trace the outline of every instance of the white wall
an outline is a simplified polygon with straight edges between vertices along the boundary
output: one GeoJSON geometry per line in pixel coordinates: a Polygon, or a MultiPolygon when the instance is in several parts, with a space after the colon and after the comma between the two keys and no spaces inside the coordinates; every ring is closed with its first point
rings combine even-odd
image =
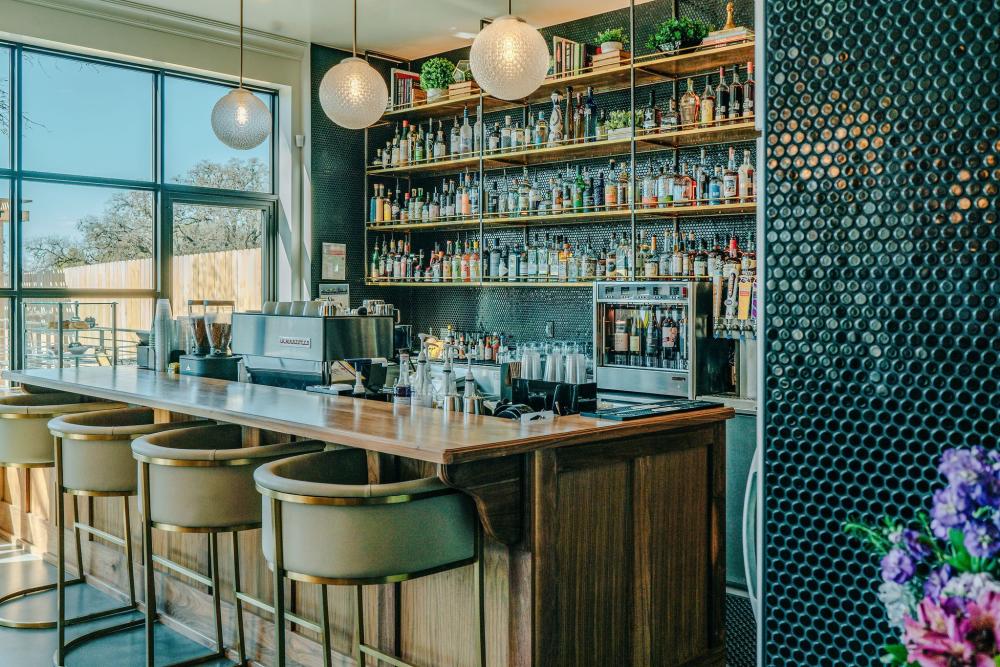
{"type": "MultiPolygon", "coordinates": [[[[168,11],[144,7],[125,0],[0,0],[0,38],[181,70],[235,80],[239,73],[238,28],[234,26],[168,11]]],[[[285,299],[307,298],[310,286],[309,197],[301,194],[308,191],[309,150],[296,147],[295,136],[309,134],[309,44],[268,34],[252,32],[246,34],[245,80],[278,90],[278,130],[275,139],[275,163],[278,167],[280,196],[278,282],[279,297],[285,299]]],[[[238,10],[233,1],[234,17],[238,10]]]]}

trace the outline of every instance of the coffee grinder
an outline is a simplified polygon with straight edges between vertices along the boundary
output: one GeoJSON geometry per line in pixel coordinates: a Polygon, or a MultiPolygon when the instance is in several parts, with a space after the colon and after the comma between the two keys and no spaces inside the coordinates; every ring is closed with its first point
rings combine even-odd
{"type": "Polygon", "coordinates": [[[182,327],[186,337],[185,348],[188,352],[180,356],[180,374],[235,381],[239,379],[239,365],[240,357],[232,355],[230,348],[232,325],[232,315],[235,308],[235,301],[193,299],[187,301],[188,311],[186,326],[182,327]]]}

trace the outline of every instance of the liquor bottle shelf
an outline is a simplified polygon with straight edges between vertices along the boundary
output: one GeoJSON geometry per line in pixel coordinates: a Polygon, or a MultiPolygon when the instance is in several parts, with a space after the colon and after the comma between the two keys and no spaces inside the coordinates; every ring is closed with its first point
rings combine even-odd
{"type": "Polygon", "coordinates": [[[631,69],[635,68],[635,85],[642,85],[706,73],[719,67],[754,60],[754,41],[748,41],[712,46],[700,46],[667,54],[653,53],[635,58],[633,63],[596,69],[587,68],[575,73],[547,77],[540,87],[525,99],[516,101],[501,100],[485,94],[465,95],[394,107],[386,111],[385,118],[410,118],[414,120],[460,113],[466,108],[474,109],[482,101],[484,112],[514,108],[547,100],[553,91],[568,86],[578,87],[592,86],[597,93],[628,88],[632,81],[631,69]]]}
{"type": "Polygon", "coordinates": [[[667,275],[650,277],[636,276],[602,277],[589,280],[567,281],[534,280],[526,278],[520,278],[516,280],[487,280],[467,281],[441,280],[436,282],[429,279],[377,279],[367,278],[364,283],[368,286],[401,287],[436,287],[440,288],[457,287],[504,287],[527,288],[592,288],[596,282],[624,282],[673,280],[690,282],[708,280],[708,278],[683,275],[679,276],[672,276],[667,275]]]}
{"type": "MultiPolygon", "coordinates": [[[[508,216],[484,217],[483,222],[485,227],[496,226],[520,227],[537,226],[554,226],[597,223],[612,220],[628,220],[632,214],[628,208],[621,209],[583,212],[570,212],[542,215],[508,216]]],[[[756,201],[719,204],[712,205],[708,204],[640,208],[635,211],[637,218],[644,219],[666,218],[671,219],[702,217],[752,215],[756,210],[756,201]]],[[[389,224],[381,223],[368,223],[367,230],[374,232],[394,232],[431,230],[478,229],[478,219],[466,219],[459,220],[445,220],[430,222],[389,224]]]]}
{"type": "MultiPolygon", "coordinates": [[[[716,123],[709,126],[686,126],[674,131],[641,133],[634,138],[630,137],[605,140],[598,142],[567,143],[562,145],[503,152],[487,152],[483,158],[485,170],[495,170],[628,154],[633,140],[636,144],[637,153],[685,147],[707,146],[722,143],[735,143],[755,140],[760,134],[751,118],[737,122],[716,123]]],[[[467,154],[453,159],[427,160],[396,167],[370,169],[368,176],[395,176],[421,174],[457,173],[469,169],[479,170],[479,154],[467,154]]]]}

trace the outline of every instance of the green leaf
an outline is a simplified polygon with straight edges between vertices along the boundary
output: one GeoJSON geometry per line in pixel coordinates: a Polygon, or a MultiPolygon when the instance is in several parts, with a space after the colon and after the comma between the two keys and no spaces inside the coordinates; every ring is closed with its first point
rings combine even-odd
{"type": "Polygon", "coordinates": [[[998,667],[1000,667],[1000,655],[996,655],[998,656],[994,657],[994,664],[998,667]]]}
{"type": "Polygon", "coordinates": [[[908,652],[905,646],[901,644],[888,644],[883,647],[885,653],[885,657],[892,661],[887,664],[898,665],[906,665],[907,663],[908,652]]]}

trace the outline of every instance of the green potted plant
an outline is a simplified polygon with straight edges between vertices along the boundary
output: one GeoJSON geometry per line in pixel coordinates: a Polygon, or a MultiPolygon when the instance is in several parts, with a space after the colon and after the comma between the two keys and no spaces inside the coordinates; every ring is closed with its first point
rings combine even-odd
{"type": "Polygon", "coordinates": [[[421,88],[426,92],[428,101],[440,97],[446,93],[448,87],[454,80],[455,63],[441,57],[435,57],[424,62],[421,68],[420,81],[421,88]]]}
{"type": "MultiPolygon", "coordinates": [[[[607,122],[608,136],[608,140],[626,139],[632,136],[633,128],[633,118],[631,113],[627,110],[616,110],[609,113],[607,122]]],[[[641,120],[641,111],[635,111],[635,120],[641,120]]]]}
{"type": "Polygon", "coordinates": [[[658,24],[655,31],[647,40],[647,47],[657,49],[663,52],[668,52],[683,48],[688,48],[699,45],[711,30],[711,26],[699,20],[684,17],[679,19],[672,18],[658,24]]]}
{"type": "Polygon", "coordinates": [[[622,50],[627,41],[626,32],[622,27],[617,27],[604,30],[598,33],[596,37],[596,42],[600,45],[601,53],[609,53],[622,50]]]}

